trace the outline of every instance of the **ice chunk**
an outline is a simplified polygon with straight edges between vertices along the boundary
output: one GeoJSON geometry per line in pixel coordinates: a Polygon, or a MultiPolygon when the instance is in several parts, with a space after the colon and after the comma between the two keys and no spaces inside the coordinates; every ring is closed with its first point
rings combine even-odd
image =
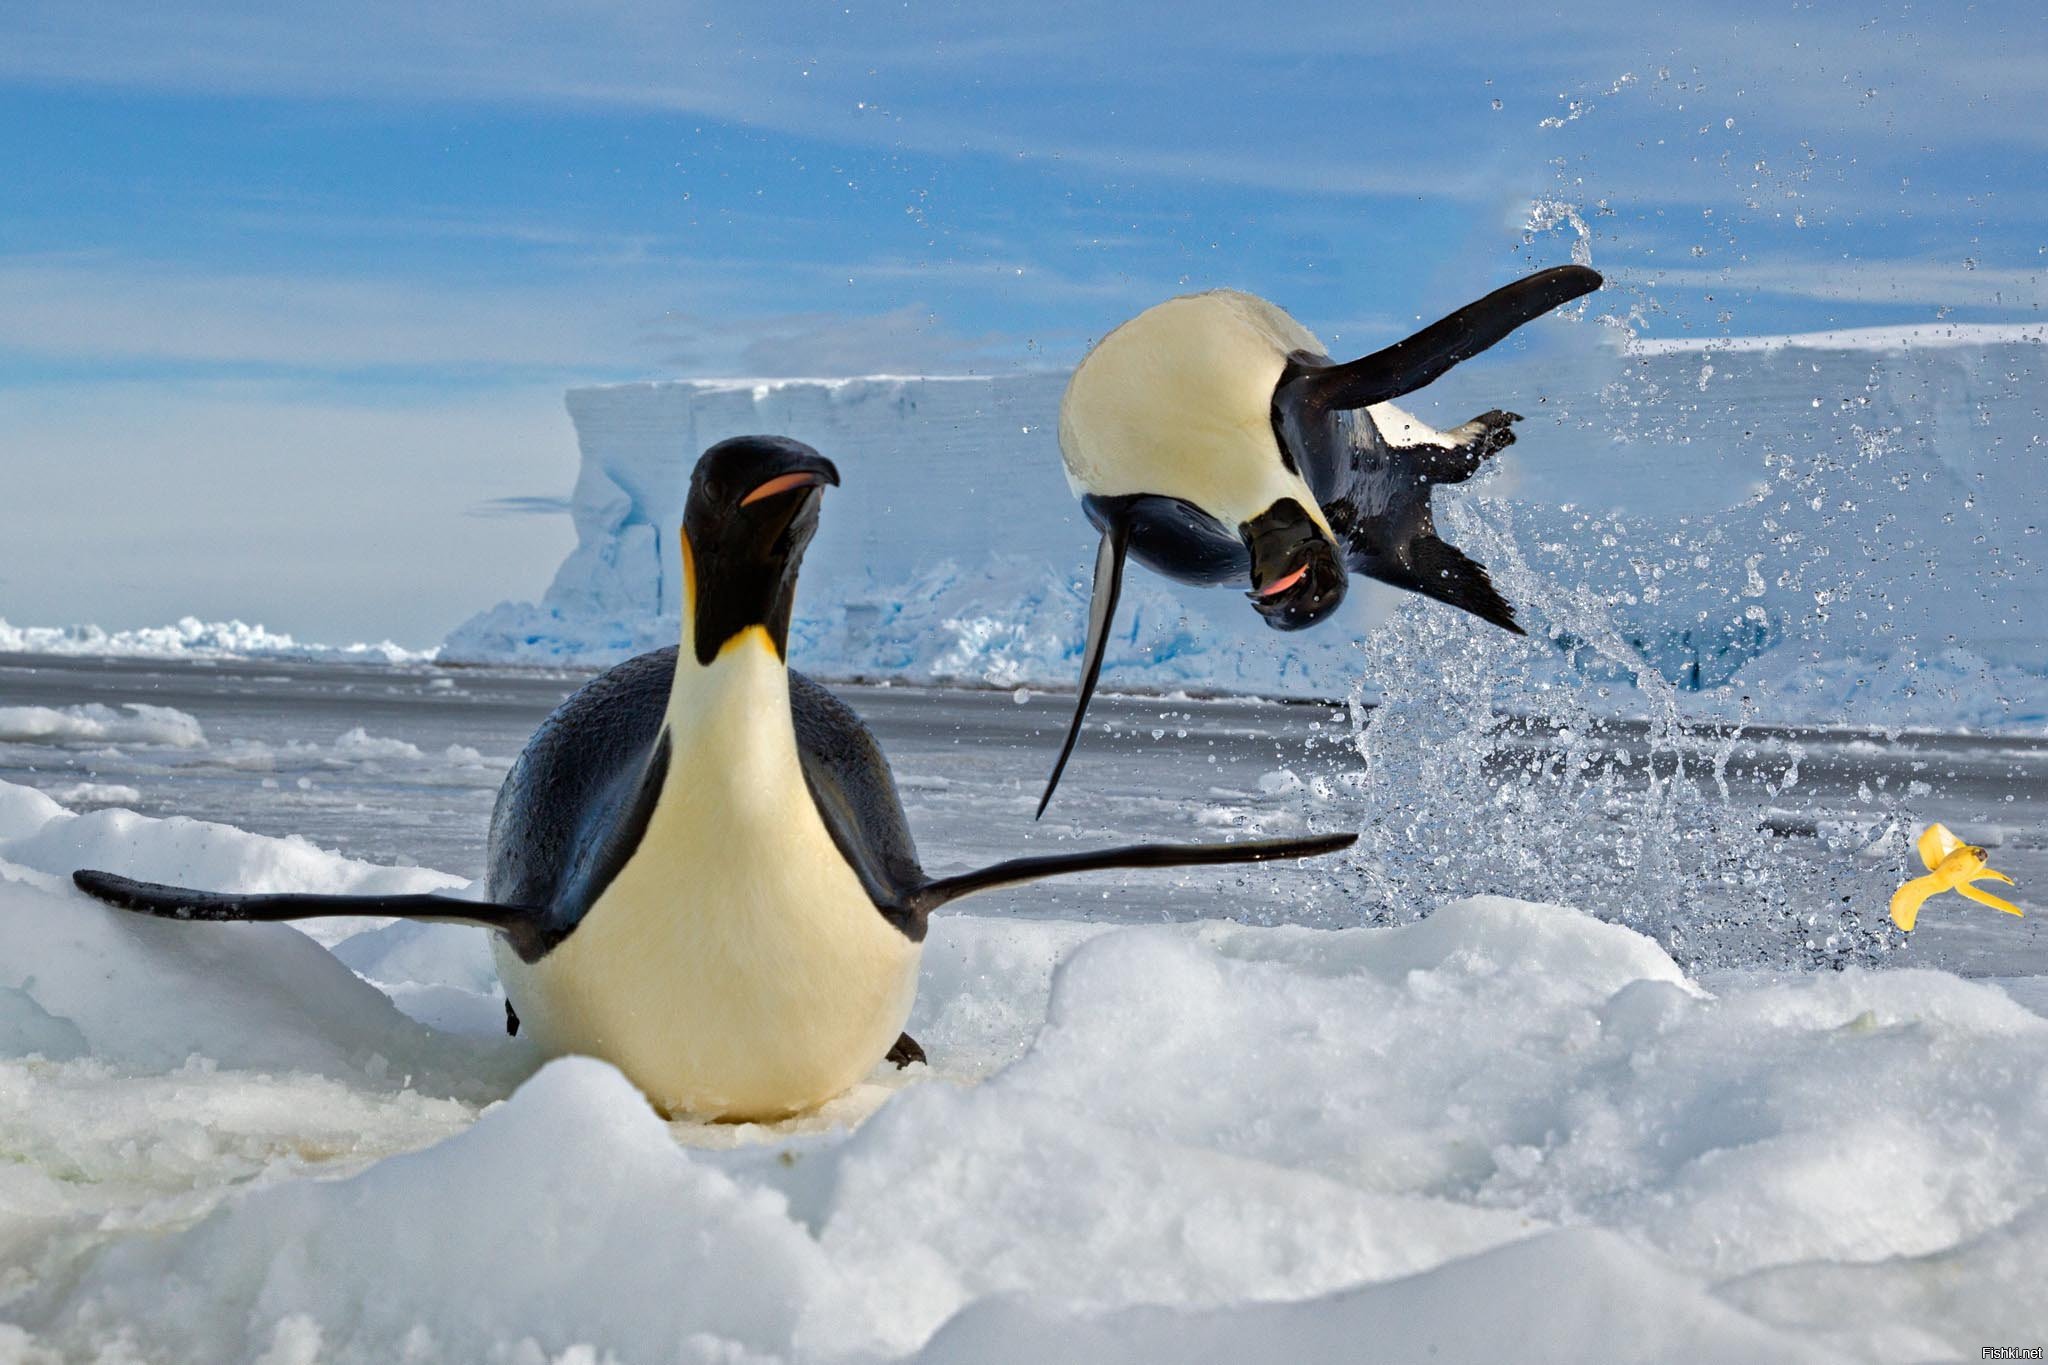
{"type": "Polygon", "coordinates": [[[203,747],[206,742],[201,724],[191,715],[173,708],[130,702],[118,710],[95,702],[58,709],[38,706],[0,707],[0,742],[57,744],[62,745],[122,743],[187,748],[203,747]]]}

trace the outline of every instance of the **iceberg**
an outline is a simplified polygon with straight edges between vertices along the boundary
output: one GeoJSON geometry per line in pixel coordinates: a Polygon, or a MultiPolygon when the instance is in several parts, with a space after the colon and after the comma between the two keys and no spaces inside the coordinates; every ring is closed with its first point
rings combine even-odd
{"type": "MultiPolygon", "coordinates": [[[[2048,600],[2033,514],[2048,484],[2036,414],[2048,396],[2043,329],[1924,326],[1785,337],[1600,342],[1499,349],[1416,396],[1420,416],[1447,426],[1494,405],[1524,412],[1520,444],[1488,475],[1442,499],[1451,538],[1490,566],[1532,632],[1522,667],[1531,677],[1571,670],[1623,685],[1645,675],[1733,711],[1743,695],[1767,719],[2035,728],[2048,721],[2048,681],[2036,640],[2048,600]]],[[[1005,686],[1071,683],[1077,671],[1094,534],[1063,483],[1055,441],[1063,372],[989,376],[667,381],[572,389],[566,398],[583,458],[571,506],[579,541],[539,603],[501,603],[458,627],[442,650],[445,661],[603,665],[676,638],[679,584],[674,536],[694,459],[711,442],[748,431],[788,434],[828,452],[844,474],[809,560],[792,635],[792,661],[822,675],[1005,686]]],[[[1104,673],[1107,686],[1341,697],[1359,680],[1358,641],[1402,604],[1405,594],[1360,583],[1339,617],[1310,633],[1269,632],[1230,590],[1187,590],[1137,572],[1126,583],[1128,607],[1104,673]]]]}

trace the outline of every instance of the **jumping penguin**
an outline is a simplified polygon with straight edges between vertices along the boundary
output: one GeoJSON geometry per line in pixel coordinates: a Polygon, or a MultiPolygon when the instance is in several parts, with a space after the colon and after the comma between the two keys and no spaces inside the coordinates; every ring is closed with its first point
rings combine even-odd
{"type": "Polygon", "coordinates": [[[955,898],[1051,876],[1100,869],[1247,862],[1331,853],[1352,844],[1355,834],[1238,844],[1147,845],[1021,858],[948,878],[922,871],[888,765],[867,727],[827,690],[785,666],[786,642],[799,561],[816,528],[822,487],[840,482],[834,466],[806,444],[775,437],[741,437],[711,446],[694,469],[680,541],[684,589],[681,646],[640,655],[591,681],[562,703],[531,738],[503,783],[490,826],[486,901],[440,896],[233,895],[146,884],[97,870],[74,873],[78,887],[118,908],[196,920],[283,920],[342,915],[383,915],[488,926],[508,1001],[508,1029],[525,1025],[546,1054],[590,1054],[616,1063],[665,1114],[728,1120],[773,1119],[812,1108],[855,1084],[886,1056],[903,1065],[924,1055],[905,1033],[929,914],[955,898]]]}
{"type": "Polygon", "coordinates": [[[1180,582],[1202,585],[1249,580],[1253,608],[1274,628],[1295,631],[1327,618],[1346,594],[1347,569],[1443,601],[1516,633],[1523,633],[1482,567],[1436,535],[1430,500],[1433,485],[1465,481],[1488,458],[1513,442],[1514,413],[1494,409],[1444,433],[1430,428],[1388,401],[1422,387],[1534,319],[1601,286],[1601,276],[1588,268],[1567,265],[1507,285],[1390,347],[1345,364],[1332,361],[1316,338],[1280,308],[1255,296],[1227,290],[1180,296],[1147,310],[1105,335],[1076,369],[1061,401],[1059,440],[1069,484],[1100,536],[1076,711],[1038,809],[1042,816],[1074,747],[1097,682],[1127,555],[1180,582]]]}

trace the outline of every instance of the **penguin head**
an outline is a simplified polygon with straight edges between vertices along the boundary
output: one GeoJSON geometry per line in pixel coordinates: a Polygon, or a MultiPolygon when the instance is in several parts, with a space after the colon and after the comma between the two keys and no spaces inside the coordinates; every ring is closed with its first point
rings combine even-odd
{"type": "Polygon", "coordinates": [[[743,436],[719,442],[705,451],[693,473],[682,526],[689,628],[697,660],[708,667],[730,639],[756,625],[764,629],[778,656],[786,654],[788,628],[800,560],[817,527],[822,487],[840,483],[836,467],[809,445],[783,437],[743,436]]]}
{"type": "Polygon", "coordinates": [[[1294,499],[1287,497],[1244,524],[1240,530],[1250,556],[1253,588],[1247,594],[1255,609],[1271,628],[1295,631],[1316,624],[1334,612],[1344,599],[1348,582],[1347,569],[1327,531],[1294,499]]]}

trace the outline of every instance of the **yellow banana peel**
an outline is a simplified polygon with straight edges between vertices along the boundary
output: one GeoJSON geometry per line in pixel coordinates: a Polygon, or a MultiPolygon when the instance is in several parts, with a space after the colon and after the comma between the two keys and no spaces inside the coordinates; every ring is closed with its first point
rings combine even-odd
{"type": "Polygon", "coordinates": [[[1902,931],[1913,931],[1920,908],[1932,896],[1950,891],[2017,917],[2024,913],[2015,905],[1975,887],[1974,881],[1993,880],[2014,885],[2013,878],[1988,867],[1986,850],[1963,842],[1943,825],[1934,822],[1917,839],[1918,853],[1929,874],[1908,881],[1894,893],[1890,903],[1890,917],[1902,931]]]}

